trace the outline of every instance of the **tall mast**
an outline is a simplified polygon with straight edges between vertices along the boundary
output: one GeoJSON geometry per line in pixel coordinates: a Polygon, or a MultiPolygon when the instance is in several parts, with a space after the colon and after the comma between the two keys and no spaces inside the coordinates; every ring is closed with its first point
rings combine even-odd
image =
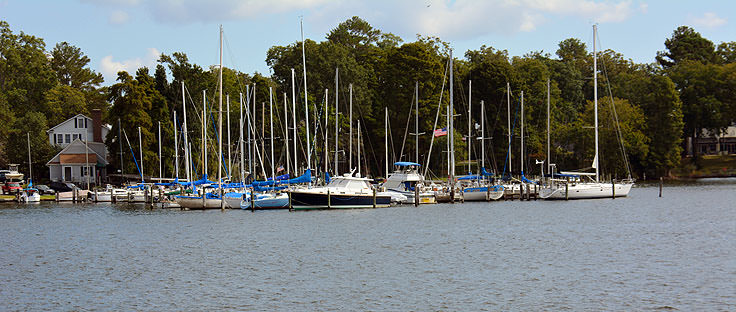
{"type": "Polygon", "coordinates": [[[468,173],[472,172],[471,167],[471,150],[472,146],[471,137],[472,127],[471,129],[472,123],[472,80],[469,80],[468,101],[468,134],[467,138],[468,150],[468,173]]]}
{"type": "Polygon", "coordinates": [[[339,90],[338,67],[336,67],[335,74],[335,145],[334,166],[334,170],[333,174],[337,175],[339,174],[338,169],[338,160],[339,154],[338,156],[339,144],[339,103],[339,90]]]}
{"type": "Polygon", "coordinates": [[[177,132],[178,123],[176,115],[176,110],[174,110],[174,134],[175,154],[175,179],[179,177],[179,168],[178,149],[178,130],[177,132]]]}
{"type": "Polygon", "coordinates": [[[252,107],[251,117],[252,122],[249,130],[251,131],[253,136],[252,142],[252,148],[253,152],[252,156],[253,160],[253,171],[254,175],[258,170],[257,165],[258,167],[258,162],[256,161],[256,157],[259,156],[257,142],[258,144],[258,134],[256,133],[257,125],[257,115],[256,88],[258,84],[254,83],[252,89],[251,95],[252,95],[251,107],[252,107]]]}
{"type": "Polygon", "coordinates": [[[453,79],[454,81],[453,68],[453,62],[452,49],[450,49],[450,79],[449,83],[450,99],[450,104],[449,102],[450,110],[449,123],[450,127],[449,131],[450,139],[450,162],[451,166],[450,171],[450,182],[453,187],[454,192],[455,167],[454,142],[454,103],[453,105],[454,100],[453,79]]]}
{"type": "MultiPolygon", "coordinates": [[[[451,173],[451,163],[449,152],[450,154],[450,140],[449,135],[448,135],[446,143],[447,160],[448,172],[448,180],[451,173]]],[[[450,107],[448,104],[446,107],[446,130],[450,131],[449,130],[450,118],[450,107]]]]}
{"type": "Polygon", "coordinates": [[[485,115],[484,102],[485,101],[481,100],[481,151],[481,167],[484,168],[485,166],[485,122],[484,117],[485,115]]]}
{"type": "MultiPolygon", "coordinates": [[[[239,122],[240,120],[239,137],[240,163],[240,181],[244,183],[244,163],[245,165],[244,158],[244,134],[243,130],[244,126],[243,115],[243,94],[239,92],[239,103],[240,107],[239,111],[240,117],[239,122]]],[[[247,89],[247,84],[246,87],[247,89]]]]}
{"type": "Polygon", "coordinates": [[[353,116],[352,111],[352,84],[349,84],[349,158],[349,171],[352,171],[353,167],[352,166],[352,149],[353,145],[352,134],[353,134],[352,127],[353,116]]]}
{"type": "Polygon", "coordinates": [[[287,164],[286,168],[286,172],[290,172],[290,165],[291,167],[290,160],[290,150],[289,141],[288,114],[287,95],[285,91],[283,95],[284,101],[284,138],[286,150],[286,155],[287,161],[286,159],[287,164]]]}
{"type": "Polygon", "coordinates": [[[362,178],[361,171],[361,154],[361,136],[360,119],[358,119],[357,124],[358,129],[357,130],[357,160],[358,176],[362,178]]]}
{"type": "Polygon", "coordinates": [[[251,113],[250,108],[251,102],[251,98],[250,93],[256,91],[254,86],[250,88],[246,85],[246,112],[247,126],[248,148],[248,162],[249,174],[254,174],[253,165],[252,142],[252,134],[251,113]]]}
{"type": "Polygon", "coordinates": [[[183,126],[184,138],[184,143],[183,141],[185,152],[185,168],[187,181],[191,182],[190,169],[190,159],[188,138],[187,127],[186,101],[185,100],[185,89],[183,80],[181,84],[182,86],[182,96],[183,118],[184,122],[183,126]]]}
{"type": "Polygon", "coordinates": [[[415,159],[416,163],[419,163],[419,134],[420,136],[419,129],[419,123],[418,100],[419,102],[418,95],[418,81],[415,81],[415,134],[415,159]]]}
{"type": "Polygon", "coordinates": [[[206,90],[203,90],[203,114],[202,118],[203,124],[202,134],[203,138],[203,157],[204,175],[206,176],[208,173],[207,140],[207,115],[206,94],[206,90]]]}
{"type": "Polygon", "coordinates": [[[327,172],[328,170],[329,165],[328,154],[328,126],[327,128],[328,120],[328,89],[325,89],[324,114],[325,119],[323,120],[325,121],[324,126],[324,171],[327,172]]]}
{"type": "Polygon", "coordinates": [[[142,182],[146,182],[144,181],[143,164],[144,162],[143,159],[142,142],[141,129],[139,125],[138,129],[139,141],[139,152],[141,160],[140,162],[141,180],[142,182]]]}
{"type": "Polygon", "coordinates": [[[388,177],[389,173],[389,168],[388,147],[388,107],[385,107],[385,130],[384,134],[385,140],[385,177],[388,177]]]}
{"type": "Polygon", "coordinates": [[[520,115],[521,120],[520,133],[520,165],[521,175],[524,176],[524,160],[525,156],[524,151],[524,92],[522,89],[521,94],[521,111],[520,115]]]}
{"type": "Polygon", "coordinates": [[[547,170],[548,174],[551,174],[550,167],[551,158],[550,155],[551,152],[550,147],[550,80],[548,77],[547,82],[547,170]]]}
{"type": "Polygon", "coordinates": [[[294,171],[296,176],[298,169],[298,160],[297,139],[297,134],[298,130],[296,120],[296,111],[295,88],[295,72],[293,68],[291,68],[292,95],[292,106],[293,128],[294,158],[294,171]]]}
{"type": "Polygon", "coordinates": [[[510,95],[510,84],[511,83],[507,82],[507,118],[508,140],[508,144],[507,153],[509,172],[509,177],[513,176],[512,175],[512,166],[511,155],[512,131],[511,124],[510,95]]]}
{"type": "Polygon", "coordinates": [[[272,91],[272,87],[269,87],[269,102],[270,124],[270,129],[271,161],[271,170],[272,176],[275,182],[274,155],[274,147],[273,126],[273,106],[272,91]]]}
{"type": "Polygon", "coordinates": [[[118,119],[118,132],[119,130],[118,138],[120,146],[119,148],[120,150],[120,162],[121,174],[123,177],[124,180],[124,168],[123,153],[123,149],[121,131],[121,122],[119,117],[118,119]]]}
{"type": "Polygon", "coordinates": [[[598,111],[597,72],[597,60],[596,45],[597,25],[593,25],[593,60],[594,68],[593,72],[594,78],[594,117],[595,139],[595,154],[593,166],[595,167],[596,178],[596,182],[599,182],[599,144],[598,139],[599,135],[598,130],[598,111]]]}
{"type": "MultiPolygon", "coordinates": [[[[222,189],[222,162],[223,158],[222,151],[222,113],[223,107],[222,80],[222,76],[223,70],[222,63],[223,29],[221,24],[220,26],[220,53],[219,76],[219,96],[218,103],[219,101],[218,114],[218,181],[219,196],[220,194],[221,198],[223,194],[222,189]]],[[[224,209],[224,200],[220,200],[220,206],[223,211],[224,209]]]]}
{"type": "Polygon", "coordinates": [[[230,115],[230,109],[229,94],[226,95],[226,99],[227,107],[226,105],[227,115],[227,148],[228,152],[227,173],[227,177],[230,182],[232,179],[232,160],[231,145],[232,147],[231,140],[230,115]]]}
{"type": "Polygon", "coordinates": [[[306,61],[305,60],[305,44],[303,32],[303,19],[301,19],[300,22],[301,31],[302,47],[303,72],[304,82],[304,98],[306,122],[307,149],[307,169],[311,168],[311,144],[309,128],[310,125],[309,120],[309,115],[307,91],[306,61]]]}
{"type": "Polygon", "coordinates": [[[161,139],[162,141],[161,134],[161,124],[159,120],[158,123],[158,144],[159,172],[159,182],[163,181],[162,180],[162,162],[161,143],[161,139]]]}
{"type": "Polygon", "coordinates": [[[29,174],[29,181],[32,181],[33,176],[32,171],[31,151],[30,142],[30,136],[29,132],[27,132],[27,136],[28,154],[29,174]]]}

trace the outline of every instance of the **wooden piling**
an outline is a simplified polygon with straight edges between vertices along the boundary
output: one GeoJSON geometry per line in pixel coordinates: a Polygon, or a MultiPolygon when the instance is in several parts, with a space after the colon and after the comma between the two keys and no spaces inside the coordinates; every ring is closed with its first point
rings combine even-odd
{"type": "Polygon", "coordinates": [[[327,190],[327,208],[330,209],[331,209],[331,195],[329,187],[327,190]]]}
{"type": "MultiPolygon", "coordinates": [[[[292,193],[293,192],[289,191],[286,193],[288,194],[289,210],[290,211],[294,211],[292,203],[292,193]]],[[[252,206],[252,203],[251,204],[252,206]]]]}
{"type": "Polygon", "coordinates": [[[568,200],[569,198],[569,178],[566,178],[565,189],[565,200],[568,200]]]}
{"type": "Polygon", "coordinates": [[[659,195],[660,199],[662,197],[663,183],[663,179],[664,178],[660,177],[659,186],[659,195]]]}
{"type": "Polygon", "coordinates": [[[377,190],[374,186],[373,191],[373,208],[376,208],[377,190]]]}
{"type": "Polygon", "coordinates": [[[611,182],[612,186],[612,199],[615,199],[615,182],[612,178],[611,182]]]}
{"type": "Polygon", "coordinates": [[[420,202],[419,194],[419,190],[418,185],[415,185],[414,190],[414,206],[417,207],[419,206],[419,200],[420,202]]]}

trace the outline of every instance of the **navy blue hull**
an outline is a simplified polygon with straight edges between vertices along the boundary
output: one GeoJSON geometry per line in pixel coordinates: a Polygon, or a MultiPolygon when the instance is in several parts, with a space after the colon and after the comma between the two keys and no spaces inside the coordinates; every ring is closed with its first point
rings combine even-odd
{"type": "MultiPolygon", "coordinates": [[[[373,195],[330,195],[329,202],[327,194],[300,192],[292,192],[292,207],[297,210],[316,209],[344,209],[367,208],[374,208],[373,195]]],[[[375,207],[386,207],[390,206],[391,196],[376,196],[375,198],[375,207]]]]}

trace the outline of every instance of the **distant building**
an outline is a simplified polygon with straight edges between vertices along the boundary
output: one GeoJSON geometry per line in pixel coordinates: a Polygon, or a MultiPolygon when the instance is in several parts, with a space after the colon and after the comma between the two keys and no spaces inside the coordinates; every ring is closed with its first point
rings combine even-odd
{"type": "Polygon", "coordinates": [[[110,125],[102,125],[102,114],[100,110],[92,110],[92,118],[79,114],[55,126],[48,130],[49,140],[52,145],[64,147],[61,151],[45,164],[49,167],[49,177],[51,181],[83,183],[87,182],[89,176],[90,183],[97,184],[105,179],[108,154],[104,139],[110,130],[110,125]]]}
{"type": "MultiPolygon", "coordinates": [[[[729,126],[724,132],[714,133],[704,129],[701,133],[701,137],[698,138],[693,146],[699,155],[719,155],[736,154],[736,125],[729,126]]],[[[689,155],[692,155],[692,150],[689,150],[689,155]]]]}

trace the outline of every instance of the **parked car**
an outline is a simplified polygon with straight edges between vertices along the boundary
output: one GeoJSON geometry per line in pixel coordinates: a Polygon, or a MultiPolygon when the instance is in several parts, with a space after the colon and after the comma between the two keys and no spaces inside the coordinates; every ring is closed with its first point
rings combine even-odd
{"type": "Polygon", "coordinates": [[[38,189],[41,195],[47,194],[50,195],[54,195],[55,193],[55,191],[48,186],[46,185],[34,185],[35,188],[38,189]]]}
{"type": "Polygon", "coordinates": [[[11,181],[7,181],[3,184],[2,188],[3,194],[13,194],[20,193],[22,189],[21,185],[20,187],[20,182],[11,181]]]}
{"type": "Polygon", "coordinates": [[[50,182],[48,186],[56,192],[67,192],[72,191],[72,188],[67,185],[67,183],[61,182],[50,182]]]}

